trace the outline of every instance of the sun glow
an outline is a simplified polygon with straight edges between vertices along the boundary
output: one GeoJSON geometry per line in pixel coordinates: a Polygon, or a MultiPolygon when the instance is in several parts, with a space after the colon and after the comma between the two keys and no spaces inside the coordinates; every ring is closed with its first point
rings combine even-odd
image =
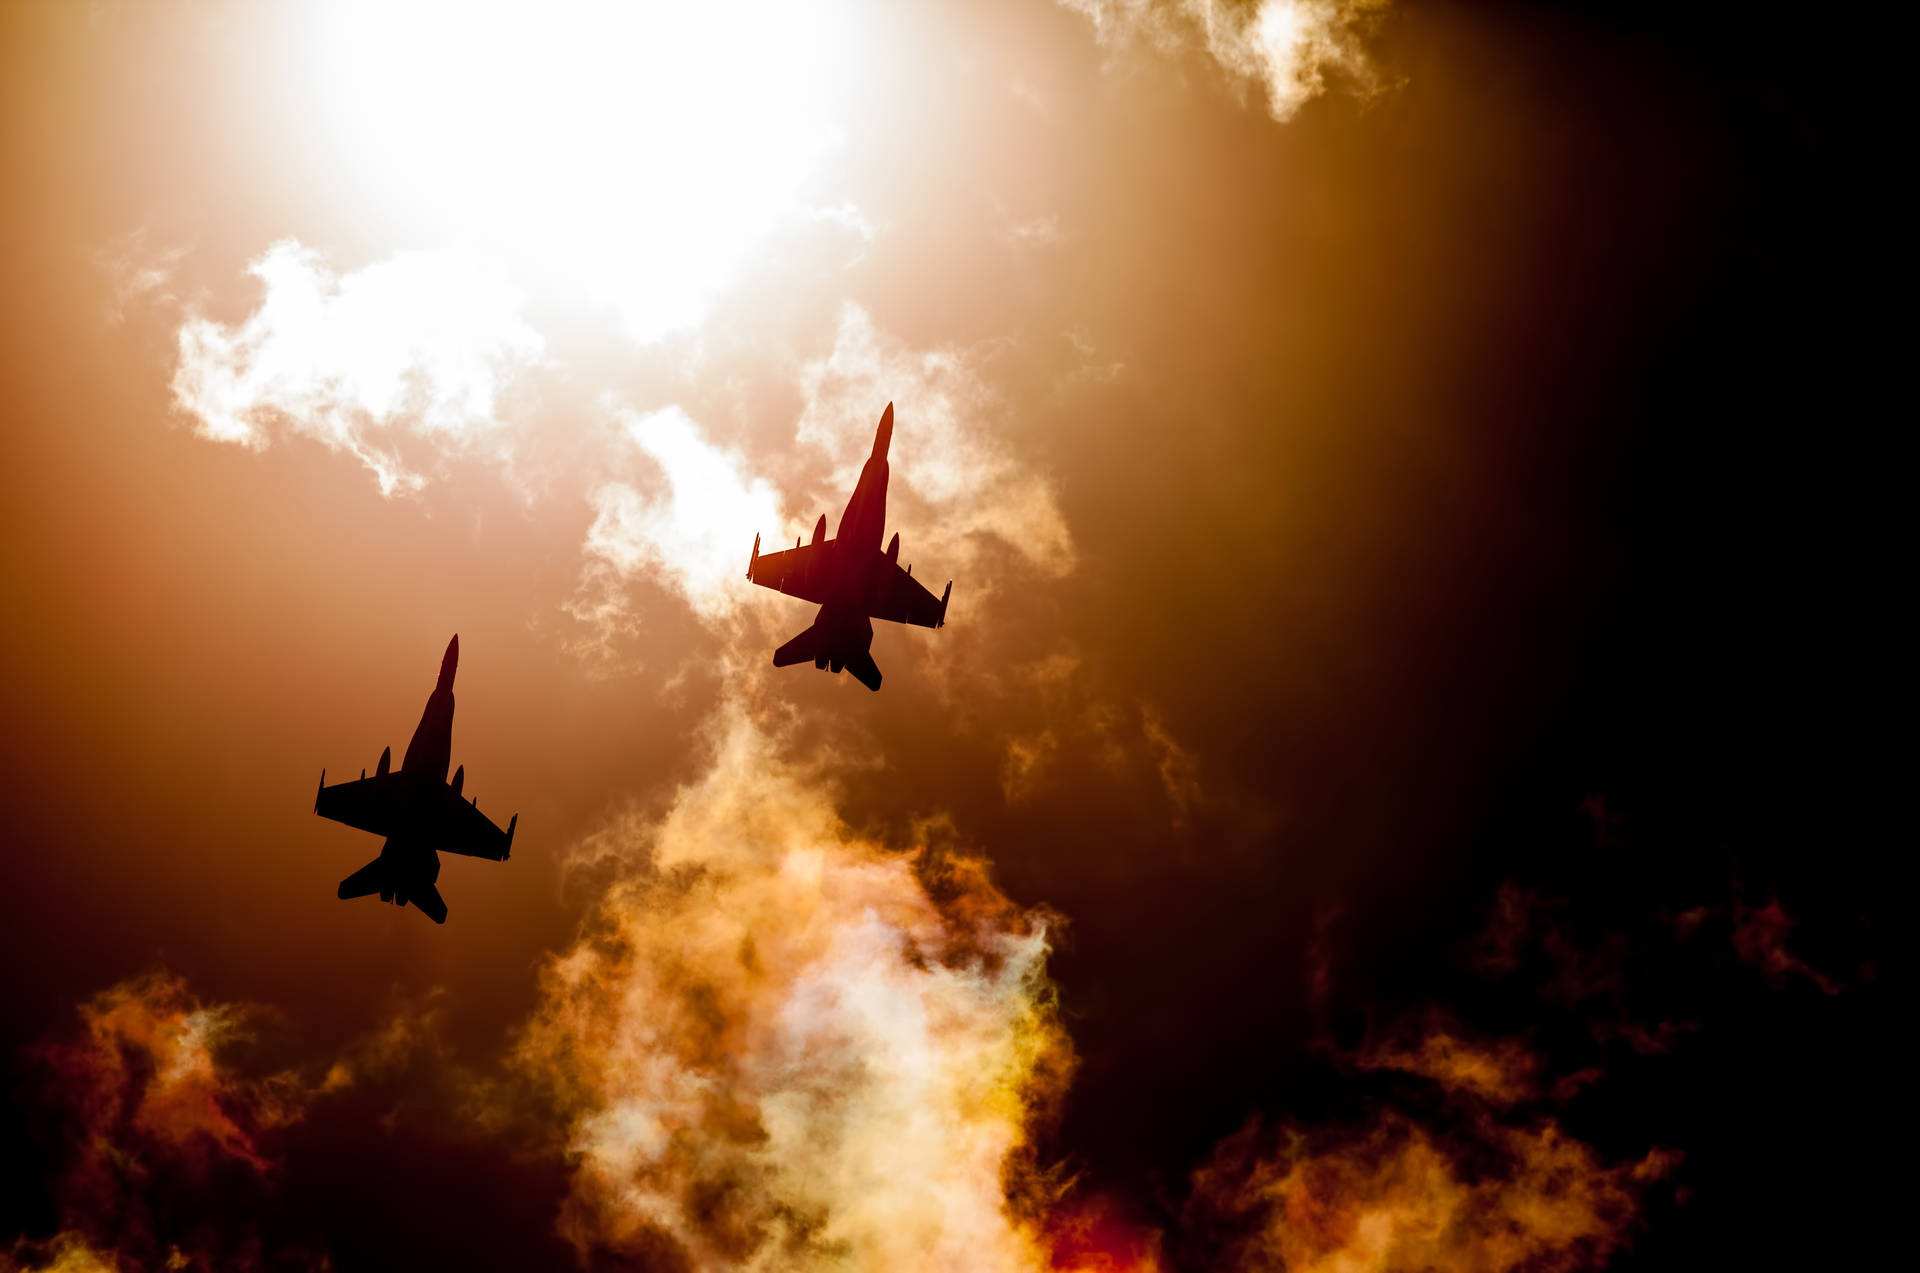
{"type": "Polygon", "coordinates": [[[316,56],[331,124],[371,194],[434,250],[484,253],[542,290],[615,311],[630,336],[642,342],[700,321],[715,297],[775,229],[821,194],[807,187],[844,135],[834,116],[835,89],[849,68],[847,14],[835,0],[745,0],[706,4],[628,4],[575,0],[540,3],[359,0],[317,8],[316,56]]]}

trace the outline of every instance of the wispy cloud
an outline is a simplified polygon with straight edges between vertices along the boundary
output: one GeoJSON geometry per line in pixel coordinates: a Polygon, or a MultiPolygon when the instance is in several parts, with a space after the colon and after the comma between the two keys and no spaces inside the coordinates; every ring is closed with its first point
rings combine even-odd
{"type": "Polygon", "coordinates": [[[1594,1147],[1568,1134],[1540,1102],[1536,1079],[1544,1062],[1516,1040],[1479,1041],[1438,1028],[1410,1046],[1373,1051],[1359,1060],[1368,1069],[1398,1071],[1432,1085],[1448,1107],[1443,1118],[1382,1108],[1357,1129],[1272,1129],[1255,1122],[1217,1146],[1210,1161],[1197,1172],[1185,1219],[1192,1231],[1218,1234],[1217,1267],[1241,1270],[1284,1268],[1312,1273],[1382,1273],[1410,1269],[1504,1273],[1526,1269],[1591,1270],[1602,1268],[1624,1246],[1638,1222],[1643,1191],[1671,1171],[1680,1155],[1658,1148],[1637,1159],[1609,1163],[1594,1147]]]}
{"type": "MultiPolygon", "coordinates": [[[[895,459],[890,486],[890,522],[912,521],[930,577],[940,573],[955,575],[980,561],[989,539],[1005,547],[1041,577],[1059,578],[1072,570],[1078,557],[1048,476],[1020,457],[1006,435],[1008,408],[995,394],[974,353],[957,349],[914,349],[880,331],[865,310],[850,303],[842,307],[832,351],[804,366],[799,379],[806,403],[796,431],[801,441],[821,449],[835,465],[833,483],[844,500],[870,448],[879,412],[889,400],[896,405],[895,459]]],[[[914,555],[903,532],[902,561],[914,555]]]]}
{"type": "Polygon", "coordinates": [[[137,306],[170,307],[178,302],[172,290],[175,273],[192,248],[190,244],[155,245],[144,227],[117,237],[95,254],[95,264],[106,274],[111,290],[106,316],[108,322],[115,325],[125,322],[137,306]]]}
{"type": "Polygon", "coordinates": [[[1167,53],[1194,42],[1205,48],[1217,64],[1239,83],[1260,85],[1273,119],[1286,122],[1303,106],[1337,82],[1364,96],[1380,90],[1380,75],[1368,55],[1365,41],[1369,24],[1387,4],[1384,0],[1059,0],[1092,20],[1098,39],[1113,47],[1144,43],[1167,53]]]}
{"type": "Polygon", "coordinates": [[[714,446],[703,429],[678,406],[641,414],[621,412],[622,434],[656,472],[647,483],[608,482],[591,493],[595,516],[583,548],[589,560],[605,563],[622,576],[650,569],[674,587],[701,618],[717,619],[739,603],[740,589],[732,586],[744,571],[743,540],[751,528],[782,525],[779,497],[767,480],[752,473],[742,455],[714,446]]]}
{"type": "Polygon", "coordinates": [[[406,252],[341,276],[316,252],[290,240],[276,244],[248,267],[265,291],[257,310],[235,326],[192,314],[178,332],[179,359],[172,382],[175,403],[203,437],[262,448],[278,433],[304,437],[353,455],[373,471],[384,494],[418,489],[427,481],[420,469],[448,451],[469,449],[503,430],[497,407],[505,384],[542,357],[545,341],[522,315],[522,296],[481,260],[443,252],[406,252]]]}

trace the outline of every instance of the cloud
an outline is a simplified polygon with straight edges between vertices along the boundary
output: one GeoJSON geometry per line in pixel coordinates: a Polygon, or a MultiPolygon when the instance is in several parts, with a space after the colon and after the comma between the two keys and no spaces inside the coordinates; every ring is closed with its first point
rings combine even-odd
{"type": "Polygon", "coordinates": [[[72,1232],[62,1232],[46,1243],[18,1243],[11,1252],[0,1251],[0,1273],[88,1273],[117,1273],[120,1265],[113,1252],[96,1248],[83,1237],[72,1232]]]}
{"type": "Polygon", "coordinates": [[[515,287],[482,260],[450,252],[407,252],[338,276],[318,253],[287,239],[269,248],[247,270],[265,289],[258,309],[236,326],[191,314],[178,331],[178,362],[171,382],[175,403],[203,437],[257,448],[266,446],[277,431],[308,438],[353,455],[374,472],[383,493],[418,490],[427,480],[416,466],[498,437],[504,427],[496,412],[502,390],[518,373],[542,359],[545,341],[522,317],[522,299],[515,287]]]}
{"type": "Polygon", "coordinates": [[[53,1185],[62,1229],[50,1242],[17,1246],[11,1258],[27,1267],[67,1271],[122,1268],[249,1267],[259,1256],[259,1235],[237,1220],[270,1190],[279,1165],[272,1147],[276,1132],[303,1117],[313,1090],[298,1073],[247,1063],[243,1058],[262,1024],[262,1011],[241,1005],[204,1003],[171,973],[150,972],[114,986],[79,1006],[79,1036],[35,1049],[45,1080],[41,1098],[60,1123],[64,1160],[53,1185]]]}
{"type": "Polygon", "coordinates": [[[914,350],[880,332],[865,311],[849,303],[837,315],[831,350],[798,371],[803,408],[793,430],[799,449],[783,448],[785,463],[763,472],[738,451],[715,444],[702,424],[680,406],[617,413],[624,450],[599,461],[619,475],[598,483],[588,497],[594,515],[582,547],[586,564],[569,610],[582,631],[575,650],[601,663],[618,664],[620,645],[639,628],[627,593],[634,580],[653,580],[683,599],[711,633],[740,638],[742,609],[754,595],[741,579],[752,534],[760,533],[769,552],[812,525],[812,512],[823,504],[831,524],[859,478],[881,409],[892,399],[898,423],[889,484],[889,526],[902,528],[902,563],[932,567],[916,572],[937,592],[943,577],[965,578],[968,604],[977,604],[1013,566],[1044,578],[1061,578],[1076,564],[1074,545],[1049,480],[1026,463],[991,427],[1004,410],[973,357],[954,350],[914,350]]]}
{"type": "Polygon", "coordinates": [[[1034,733],[1009,736],[1004,745],[1000,774],[1002,791],[1009,804],[1019,803],[1037,791],[1060,746],[1059,740],[1053,729],[1042,729],[1034,733]]]}
{"type": "Polygon", "coordinates": [[[1787,948],[1786,937],[1797,923],[1775,899],[1760,909],[1736,902],[1733,908],[1732,944],[1740,958],[1762,971],[1771,985],[1780,987],[1791,973],[1804,976],[1827,995],[1839,994],[1842,987],[1839,983],[1811,966],[1787,948]]]}
{"type": "Polygon", "coordinates": [[[1189,812],[1202,796],[1198,773],[1198,762],[1192,752],[1177,741],[1158,712],[1143,704],[1141,708],[1142,732],[1156,759],[1156,768],[1163,788],[1175,811],[1175,824],[1184,823],[1189,812]]]}
{"type": "Polygon", "coordinates": [[[999,212],[1002,236],[1016,249],[1039,249],[1055,247],[1067,241],[1069,235],[1063,228],[1059,217],[1054,214],[1039,215],[1023,220],[1016,220],[1002,208],[999,212]]]}
{"type": "MultiPolygon", "coordinates": [[[[202,1005],[177,977],[156,971],[117,985],[79,1008],[85,1032],[78,1042],[47,1049],[44,1053],[86,1121],[84,1144],[105,1154],[114,1136],[129,1131],[140,1148],[114,1147],[113,1159],[163,1155],[202,1165],[218,1160],[236,1162],[262,1172],[269,1164],[258,1142],[261,1132],[297,1118],[301,1103],[297,1081],[289,1074],[247,1078],[223,1060],[223,1052],[250,1035],[250,1013],[239,1005],[202,1005]]],[[[82,1171],[107,1168],[105,1161],[83,1163],[82,1171]]]]}
{"type": "Polygon", "coordinates": [[[446,991],[438,986],[418,996],[396,995],[385,1023],[350,1043],[325,1070],[317,1091],[330,1094],[357,1087],[390,1086],[416,1069],[426,1068],[442,1074],[458,1070],[446,1041],[446,991]]]}
{"type": "Polygon", "coordinates": [[[1586,1143],[1570,1138],[1550,1120],[1518,1128],[1483,1122],[1457,1147],[1399,1115],[1389,1115],[1355,1138],[1323,1147],[1295,1138],[1275,1153],[1261,1154],[1258,1125],[1223,1143],[1196,1177],[1195,1212],[1211,1224],[1251,1230],[1234,1244],[1226,1266],[1247,1272],[1287,1269],[1288,1273],[1360,1273],[1599,1269],[1624,1244],[1636,1217],[1641,1186],[1665,1173],[1670,1159],[1657,1152],[1635,1163],[1606,1165],[1586,1143]]]}
{"type": "Polygon", "coordinates": [[[1362,1059],[1363,1068],[1399,1069],[1433,1083],[1454,1101],[1453,1117],[1416,1120],[1394,1109],[1381,1110],[1359,1129],[1272,1130],[1256,1121],[1221,1143],[1197,1173],[1185,1218],[1193,1232],[1210,1234],[1219,1248],[1216,1266],[1246,1271],[1287,1269],[1288,1273],[1364,1273],[1599,1269],[1625,1244],[1637,1220],[1641,1193],[1673,1167],[1678,1155],[1657,1148],[1637,1161],[1609,1163],[1545,1114],[1516,1115],[1512,1108],[1532,1099],[1541,1062],[1513,1040],[1482,1044],[1443,1030],[1399,1051],[1375,1051],[1362,1059]]]}
{"type": "Polygon", "coordinates": [[[120,236],[95,253],[95,263],[107,276],[112,292],[106,315],[109,324],[117,325],[127,320],[132,309],[139,305],[170,306],[177,302],[171,290],[176,269],[192,248],[187,243],[155,248],[150,242],[147,229],[141,228],[120,236]]]}
{"type": "Polygon", "coordinates": [[[649,569],[671,584],[702,619],[717,619],[738,606],[742,591],[735,585],[744,571],[746,552],[742,545],[751,528],[782,525],[780,498],[766,479],[751,473],[743,456],[711,444],[701,426],[675,405],[644,414],[621,413],[623,435],[651,462],[660,477],[647,488],[624,482],[607,482],[591,494],[595,515],[583,548],[588,559],[605,563],[622,577],[649,569]]]}
{"type": "Polygon", "coordinates": [[[1073,1059],[1045,972],[1052,923],[1047,915],[1015,906],[988,881],[984,863],[951,845],[951,829],[930,823],[915,843],[892,848],[857,835],[842,823],[810,770],[786,757],[778,732],[729,707],[710,724],[713,763],[657,821],[631,816],[595,839],[595,855],[623,865],[575,947],[551,959],[542,976],[542,1003],[517,1045],[517,1065],[543,1085],[565,1118],[574,1181],[561,1229],[582,1251],[667,1252],[690,1268],[908,1268],[983,1271],[1048,1267],[1029,1199],[1022,1199],[1031,1128],[1062,1089],[1073,1059]]]}
{"type": "Polygon", "coordinates": [[[1068,647],[1027,662],[966,668],[966,691],[952,702],[955,725],[994,736],[1000,756],[1000,787],[1009,804],[1020,804],[1055,789],[1075,790],[1097,772],[1103,779],[1147,792],[1157,787],[1165,796],[1168,827],[1184,832],[1198,809],[1219,806],[1201,783],[1199,760],[1153,704],[1120,693],[1068,647]]]}
{"type": "Polygon", "coordinates": [[[1456,1027],[1436,1021],[1414,1043],[1382,1045],[1367,1049],[1357,1058],[1361,1069],[1392,1070],[1427,1078],[1449,1091],[1465,1092],[1496,1106],[1511,1106],[1536,1096],[1542,1060],[1515,1039],[1481,1042],[1465,1039],[1456,1027]]]}
{"type": "Polygon", "coordinates": [[[1110,46],[1144,42],[1166,53],[1197,41],[1236,82],[1260,84],[1273,119],[1283,122],[1337,81],[1365,97],[1380,90],[1379,76],[1368,57],[1364,41],[1368,27],[1387,0],[1258,0],[1254,4],[1232,0],[1059,0],[1092,20],[1098,40],[1110,46]]]}
{"type": "MultiPolygon", "coordinates": [[[[832,351],[804,366],[799,377],[806,403],[796,431],[801,441],[821,449],[836,465],[833,483],[843,500],[871,448],[875,425],[887,401],[896,405],[889,511],[890,524],[907,524],[929,569],[923,574],[956,576],[982,560],[990,540],[1012,549],[1017,559],[1042,577],[1058,578],[1072,572],[1078,557],[1049,477],[1031,467],[989,424],[1007,411],[982,374],[975,355],[952,349],[914,350],[880,332],[866,311],[850,302],[842,307],[832,351]]],[[[903,532],[902,562],[913,557],[903,532]]],[[[985,575],[973,574],[972,587],[985,586],[985,575]]]]}

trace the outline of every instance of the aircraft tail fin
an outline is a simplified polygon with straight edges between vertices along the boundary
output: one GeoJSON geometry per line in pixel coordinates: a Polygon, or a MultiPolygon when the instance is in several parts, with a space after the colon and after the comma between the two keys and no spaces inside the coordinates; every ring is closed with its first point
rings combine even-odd
{"type": "Polygon", "coordinates": [[[820,632],[817,625],[804,630],[776,649],[773,656],[773,666],[780,667],[812,661],[816,658],[821,644],[820,632]]]}
{"type": "Polygon", "coordinates": [[[877,692],[880,688],[882,679],[881,672],[869,651],[863,651],[847,659],[844,665],[845,669],[870,690],[877,692]]]}
{"type": "Polygon", "coordinates": [[[377,857],[340,882],[337,896],[344,901],[382,891],[386,886],[386,873],[382,858],[377,857]]]}
{"type": "Polygon", "coordinates": [[[415,884],[407,900],[430,918],[437,924],[445,924],[448,910],[444,900],[432,883],[422,881],[415,884]]]}

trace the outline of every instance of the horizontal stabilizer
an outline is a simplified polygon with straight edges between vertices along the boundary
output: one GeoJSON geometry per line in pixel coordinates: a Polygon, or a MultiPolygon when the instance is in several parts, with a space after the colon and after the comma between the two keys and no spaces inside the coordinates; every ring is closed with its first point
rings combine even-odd
{"type": "Polygon", "coordinates": [[[382,891],[386,877],[383,858],[376,858],[343,880],[338,887],[338,897],[344,901],[382,891]]]}
{"type": "Polygon", "coordinates": [[[776,649],[773,656],[773,666],[782,667],[815,660],[821,641],[818,626],[811,626],[776,649]]]}
{"type": "Polygon", "coordinates": [[[407,900],[438,924],[445,924],[448,910],[444,900],[431,882],[419,881],[412,886],[414,891],[410,894],[407,900]]]}
{"type": "Polygon", "coordinates": [[[869,651],[863,651],[849,658],[845,663],[844,668],[870,690],[876,691],[880,689],[882,678],[881,672],[869,651]]]}

